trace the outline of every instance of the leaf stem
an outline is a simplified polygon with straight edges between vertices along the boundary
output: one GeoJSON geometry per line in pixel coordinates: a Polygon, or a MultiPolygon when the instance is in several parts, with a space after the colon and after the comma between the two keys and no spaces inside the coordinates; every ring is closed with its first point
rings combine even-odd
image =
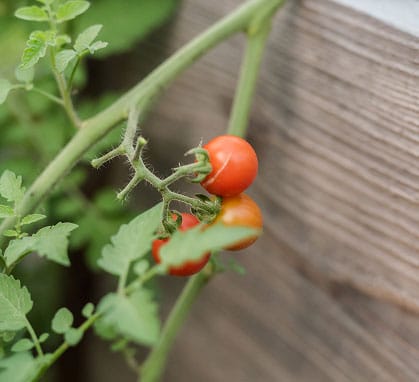
{"type": "Polygon", "coordinates": [[[125,294],[125,286],[127,281],[129,269],[129,265],[128,265],[120,277],[119,276],[117,291],[118,294],[123,295],[125,294]]]}
{"type": "Polygon", "coordinates": [[[44,96],[54,102],[62,106],[64,105],[64,103],[62,99],[51,94],[43,90],[36,87],[34,87],[30,90],[36,92],[44,96]]]}
{"type": "Polygon", "coordinates": [[[161,267],[159,265],[155,265],[149,269],[143,274],[133,281],[126,286],[124,292],[128,295],[148,281],[160,273],[160,271],[161,267]]]}
{"type": "Polygon", "coordinates": [[[43,357],[44,355],[43,351],[40,344],[38,336],[37,337],[36,333],[28,319],[25,316],[25,321],[26,327],[30,335],[35,346],[35,348],[39,357],[43,357]]]}
{"type": "Polygon", "coordinates": [[[53,72],[57,82],[63,102],[63,106],[68,116],[74,127],[79,129],[82,124],[76,112],[72,101],[71,96],[68,90],[65,79],[62,74],[58,72],[54,67],[53,72]]]}
{"type": "Polygon", "coordinates": [[[185,320],[194,302],[202,289],[214,275],[212,264],[208,264],[201,272],[189,279],[181,294],[178,298],[163,328],[159,342],[155,346],[145,361],[140,368],[138,381],[145,382],[155,382],[159,380],[163,372],[167,357],[178,332],[185,320]]]}
{"type": "MultiPolygon", "coordinates": [[[[81,127],[82,123],[78,116],[73,104],[71,97],[70,89],[67,85],[64,75],[57,70],[56,65],[56,52],[55,47],[50,47],[50,55],[51,69],[58,86],[62,100],[62,105],[74,127],[78,129],[81,127]]],[[[49,22],[51,29],[55,32],[57,32],[57,23],[50,4],[46,3],[46,9],[49,16],[49,22]]],[[[77,61],[76,66],[79,65],[77,61]]]]}
{"type": "Polygon", "coordinates": [[[75,63],[71,72],[68,82],[67,89],[66,91],[70,94],[71,94],[73,81],[75,76],[76,71],[81,61],[81,59],[80,55],[78,55],[75,63]]]}

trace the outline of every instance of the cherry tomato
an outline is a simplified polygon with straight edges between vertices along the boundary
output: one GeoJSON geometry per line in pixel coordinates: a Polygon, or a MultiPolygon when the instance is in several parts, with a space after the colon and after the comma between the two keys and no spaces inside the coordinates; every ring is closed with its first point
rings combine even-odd
{"type": "MultiPolygon", "coordinates": [[[[193,274],[198,273],[208,262],[210,257],[210,253],[204,255],[201,259],[186,262],[178,266],[174,266],[169,268],[169,274],[176,276],[189,276],[193,274]]],[[[178,230],[184,231],[195,226],[199,224],[199,221],[194,215],[186,213],[182,213],[182,222],[178,230]]],[[[157,263],[161,263],[160,254],[160,248],[168,242],[170,238],[165,239],[157,239],[153,241],[152,246],[152,255],[154,259],[157,263]]],[[[175,214],[172,219],[176,219],[175,214]]]]}
{"type": "MultiPolygon", "coordinates": [[[[261,229],[263,225],[262,213],[260,209],[253,199],[247,195],[242,193],[242,194],[231,197],[224,197],[221,204],[221,210],[217,217],[212,224],[220,223],[220,222],[227,226],[243,226],[252,228],[261,229]]],[[[240,250],[248,247],[256,241],[258,237],[256,236],[242,241],[227,248],[229,250],[240,250]]]]}
{"type": "Polygon", "coordinates": [[[239,137],[231,135],[223,135],[213,139],[203,146],[209,153],[209,159],[212,166],[212,171],[200,184],[211,194],[222,196],[231,196],[238,195],[250,186],[257,174],[258,168],[258,160],[255,152],[251,145],[245,140],[239,137]]]}

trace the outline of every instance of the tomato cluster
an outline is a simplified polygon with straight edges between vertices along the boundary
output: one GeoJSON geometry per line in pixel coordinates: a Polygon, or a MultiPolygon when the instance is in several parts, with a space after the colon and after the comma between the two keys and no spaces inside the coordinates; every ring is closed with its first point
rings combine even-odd
{"type": "MultiPolygon", "coordinates": [[[[214,138],[202,147],[207,150],[212,170],[200,184],[210,193],[222,198],[221,210],[212,224],[222,223],[227,226],[242,226],[260,229],[263,223],[262,214],[257,204],[247,195],[243,193],[251,184],[257,175],[258,167],[258,161],[255,151],[249,143],[240,137],[229,135],[224,135],[214,138]]],[[[187,262],[179,266],[169,268],[169,274],[179,276],[188,276],[198,272],[204,267],[210,258],[210,254],[205,254],[199,261],[187,262]]],[[[198,225],[199,221],[194,215],[182,213],[182,222],[179,229],[183,231],[198,225]]],[[[161,262],[159,253],[161,246],[165,245],[169,239],[156,239],[152,246],[152,254],[156,262],[161,262]]],[[[256,235],[225,249],[232,250],[239,250],[247,247],[257,240],[256,235]]]]}
{"type": "MultiPolygon", "coordinates": [[[[198,272],[204,267],[209,260],[210,256],[210,253],[206,254],[200,259],[196,261],[190,261],[185,263],[178,266],[169,268],[169,274],[176,276],[189,276],[198,272]]],[[[181,224],[178,229],[181,231],[184,231],[193,227],[199,224],[199,221],[194,215],[186,213],[181,213],[182,220],[181,224]]],[[[163,239],[157,239],[153,241],[152,246],[152,255],[154,259],[157,263],[161,263],[160,254],[160,248],[168,242],[169,238],[163,239]]],[[[175,221],[176,215],[172,216],[175,221]]]]}
{"type": "MultiPolygon", "coordinates": [[[[208,151],[210,162],[212,166],[212,172],[202,181],[201,185],[210,193],[222,197],[221,211],[213,223],[222,223],[228,226],[243,226],[260,229],[263,223],[261,212],[257,204],[247,195],[242,193],[251,185],[257,174],[258,168],[258,160],[255,152],[251,145],[246,141],[239,137],[231,135],[224,135],[215,138],[202,147],[208,151]]],[[[229,250],[239,250],[250,246],[258,237],[253,237],[227,248],[229,250]]]]}

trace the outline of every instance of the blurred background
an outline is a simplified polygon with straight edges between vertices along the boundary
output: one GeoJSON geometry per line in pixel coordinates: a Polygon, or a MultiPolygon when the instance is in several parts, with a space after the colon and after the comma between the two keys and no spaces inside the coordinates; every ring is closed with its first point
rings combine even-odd
{"type": "MultiPolygon", "coordinates": [[[[318,381],[417,381],[419,377],[419,334],[418,219],[416,211],[419,192],[417,155],[419,83],[417,73],[418,39],[398,29],[335,0],[290,0],[275,19],[255,98],[248,136],[260,158],[260,175],[249,192],[262,207],[265,220],[264,236],[254,246],[233,256],[248,271],[245,276],[230,272],[221,275],[205,289],[178,338],[168,364],[165,381],[235,382],[318,381]]],[[[36,304],[30,318],[39,333],[46,331],[56,309],[66,305],[76,315],[87,301],[96,302],[116,285],[96,268],[101,249],[122,224],[156,201],[157,195],[146,185],[139,186],[127,204],[117,203],[114,193],[130,179],[126,163],[116,160],[98,171],[89,167],[89,160],[120,141],[122,125],[94,147],[41,208],[51,222],[72,221],[81,227],[71,235],[71,268],[64,268],[30,256],[16,271],[31,291],[36,304]]],[[[77,76],[75,102],[82,117],[88,117],[105,107],[198,33],[242,3],[238,0],[213,1],[197,0],[94,0],[88,12],[71,24],[69,33],[77,33],[95,22],[105,25],[99,37],[110,45],[85,62],[77,76]]],[[[245,37],[237,36],[215,48],[179,78],[158,101],[141,127],[148,142],[147,161],[161,176],[167,175],[188,149],[219,134],[226,129],[245,37]]],[[[63,112],[38,95],[13,92],[5,107],[0,107],[0,172],[11,168],[29,184],[74,134],[63,112]]],[[[136,377],[126,366],[122,357],[89,333],[80,345],[69,350],[53,370],[45,377],[45,381],[133,381],[136,377]]],[[[12,17],[13,11],[27,1],[0,0],[0,78],[12,78],[31,26],[12,17]]],[[[181,288],[184,280],[166,278],[153,285],[165,316],[181,288]]],[[[47,67],[40,67],[36,76],[41,88],[56,89],[47,67]]],[[[146,354],[146,349],[137,350],[140,358],[146,354]]]]}

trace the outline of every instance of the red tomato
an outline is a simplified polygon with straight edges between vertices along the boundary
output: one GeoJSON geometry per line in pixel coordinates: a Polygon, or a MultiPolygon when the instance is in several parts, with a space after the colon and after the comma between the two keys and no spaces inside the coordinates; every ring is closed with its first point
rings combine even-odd
{"type": "Polygon", "coordinates": [[[245,140],[239,137],[231,135],[223,135],[213,139],[202,147],[209,152],[209,159],[212,166],[212,171],[200,184],[211,194],[227,197],[237,195],[247,189],[256,177],[258,169],[258,160],[255,152],[251,145],[245,140]]]}
{"type": "MultiPolygon", "coordinates": [[[[212,224],[220,223],[220,222],[227,226],[243,226],[252,228],[261,229],[263,225],[263,221],[262,214],[260,209],[253,199],[245,194],[242,194],[231,197],[223,198],[221,205],[221,210],[217,217],[212,224]]],[[[255,242],[259,237],[255,236],[242,241],[227,248],[229,250],[238,250],[246,248],[255,242]]]]}
{"type": "MultiPolygon", "coordinates": [[[[207,263],[210,257],[210,253],[204,255],[201,259],[187,262],[178,266],[173,267],[169,268],[169,274],[176,276],[189,276],[199,272],[207,263]]],[[[186,213],[182,213],[182,222],[178,230],[184,231],[195,226],[199,224],[199,221],[194,215],[186,213]]],[[[160,254],[160,248],[168,242],[170,238],[165,239],[157,239],[153,241],[152,246],[152,254],[154,259],[157,263],[161,263],[160,254]]],[[[176,219],[175,214],[172,218],[176,219]]]]}

